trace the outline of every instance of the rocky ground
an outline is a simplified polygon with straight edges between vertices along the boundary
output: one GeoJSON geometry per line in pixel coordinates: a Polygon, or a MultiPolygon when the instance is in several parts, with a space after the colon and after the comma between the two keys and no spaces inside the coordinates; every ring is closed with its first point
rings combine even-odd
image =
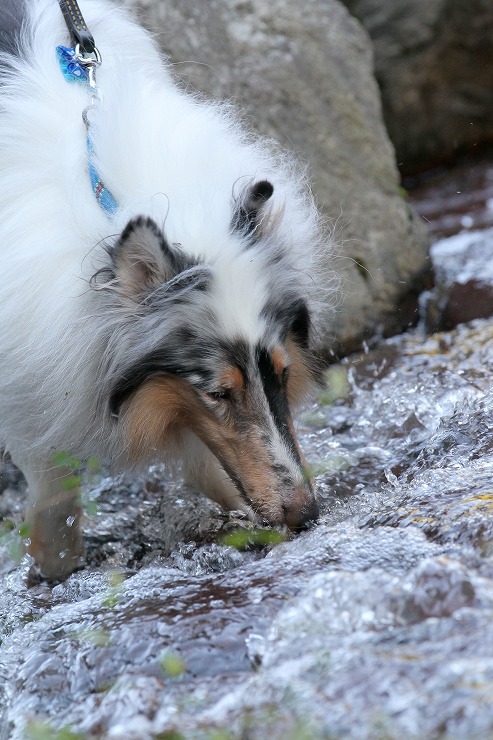
{"type": "Polygon", "coordinates": [[[87,489],[85,534],[88,551],[87,566],[60,585],[27,585],[28,558],[15,559],[23,500],[12,479],[0,498],[5,519],[1,550],[0,655],[2,738],[76,737],[91,738],[217,737],[236,738],[416,737],[487,738],[493,731],[493,645],[490,626],[493,617],[492,408],[493,323],[484,320],[427,338],[421,333],[388,341],[331,369],[326,392],[300,421],[301,441],[316,471],[323,516],[315,529],[289,541],[264,544],[245,522],[226,515],[196,493],[166,479],[158,468],[142,479],[106,481],[87,489]]]}

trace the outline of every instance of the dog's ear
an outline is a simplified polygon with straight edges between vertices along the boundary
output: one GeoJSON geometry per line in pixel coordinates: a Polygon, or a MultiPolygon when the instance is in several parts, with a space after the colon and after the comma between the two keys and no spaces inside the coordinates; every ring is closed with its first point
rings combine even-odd
{"type": "Polygon", "coordinates": [[[111,251],[112,262],[118,288],[124,296],[132,298],[143,294],[172,278],[186,268],[183,254],[176,248],[169,245],[162,232],[157,225],[151,218],[139,217],[130,221],[121,234],[117,242],[111,251]]]}
{"type": "Polygon", "coordinates": [[[261,223],[264,212],[266,202],[271,198],[274,190],[273,186],[268,180],[262,180],[255,183],[248,187],[244,194],[237,202],[233,219],[233,229],[249,236],[254,236],[257,229],[261,223]]]}
{"type": "Polygon", "coordinates": [[[289,334],[300,347],[306,350],[309,348],[310,340],[311,319],[309,310],[304,300],[301,299],[294,302],[290,309],[291,316],[290,317],[291,323],[289,329],[289,334]]]}

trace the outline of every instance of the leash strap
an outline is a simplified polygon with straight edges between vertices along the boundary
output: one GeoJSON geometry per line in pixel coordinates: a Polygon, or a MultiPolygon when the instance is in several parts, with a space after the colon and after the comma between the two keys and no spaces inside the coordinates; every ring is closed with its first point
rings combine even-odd
{"type": "Polygon", "coordinates": [[[86,140],[88,159],[88,171],[92,189],[97,201],[110,219],[118,212],[118,204],[109,190],[105,186],[97,170],[89,116],[90,112],[95,110],[101,99],[100,93],[96,85],[96,69],[101,63],[101,56],[95,44],[92,34],[88,30],[76,0],[59,0],[59,4],[75,48],[59,46],[55,49],[60,68],[65,79],[71,83],[75,82],[84,84],[89,90],[91,97],[91,102],[82,112],[82,116],[86,129],[86,140]]]}
{"type": "Polygon", "coordinates": [[[59,0],[59,5],[71,37],[72,44],[76,48],[78,44],[80,49],[84,54],[89,55],[94,54],[96,48],[94,39],[87,27],[79,7],[77,0],[59,0]]]}

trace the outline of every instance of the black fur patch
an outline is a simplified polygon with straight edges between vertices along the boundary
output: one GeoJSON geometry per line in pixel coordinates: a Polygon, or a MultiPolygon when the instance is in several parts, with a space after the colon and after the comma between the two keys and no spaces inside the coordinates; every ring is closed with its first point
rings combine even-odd
{"type": "Polygon", "coordinates": [[[324,371],[327,366],[327,361],[322,358],[313,347],[312,336],[312,326],[310,312],[304,300],[294,294],[284,296],[282,301],[271,302],[267,303],[262,312],[262,316],[266,319],[270,333],[274,336],[278,336],[281,342],[285,342],[289,338],[295,341],[302,351],[303,363],[312,381],[316,384],[324,384],[324,371]]]}
{"type": "Polygon", "coordinates": [[[267,320],[270,327],[280,329],[280,335],[281,341],[285,341],[287,337],[291,334],[295,341],[304,349],[308,349],[310,338],[311,319],[309,310],[304,300],[294,295],[290,296],[286,296],[282,302],[268,303],[263,309],[262,314],[267,320]]]}
{"type": "Polygon", "coordinates": [[[275,424],[283,440],[297,464],[301,466],[301,461],[298,450],[289,425],[290,413],[286,392],[281,379],[276,374],[269,353],[262,347],[257,347],[256,353],[256,357],[262,383],[272,416],[275,424]]]}

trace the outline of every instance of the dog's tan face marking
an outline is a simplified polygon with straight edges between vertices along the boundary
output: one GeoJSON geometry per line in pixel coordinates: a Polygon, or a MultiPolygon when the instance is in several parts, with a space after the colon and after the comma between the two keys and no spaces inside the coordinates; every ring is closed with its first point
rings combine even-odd
{"type": "Polygon", "coordinates": [[[289,363],[289,359],[286,351],[280,346],[273,348],[271,354],[271,359],[274,370],[277,376],[281,376],[283,372],[289,363]]]}
{"type": "Polygon", "coordinates": [[[170,437],[178,427],[183,426],[184,422],[196,403],[195,392],[184,382],[178,379],[161,377],[152,379],[141,385],[137,391],[130,400],[128,406],[123,415],[123,425],[131,464],[141,460],[151,460],[153,456],[165,449],[170,437]]]}
{"type": "Polygon", "coordinates": [[[230,391],[234,394],[239,395],[245,390],[245,379],[243,374],[240,369],[234,366],[228,366],[222,370],[219,376],[219,390],[230,391]]]}
{"type": "Polygon", "coordinates": [[[287,391],[289,403],[296,406],[304,401],[308,396],[313,384],[310,374],[306,366],[302,350],[296,342],[288,337],[285,348],[280,345],[276,347],[271,351],[270,356],[274,371],[281,381],[284,371],[288,370],[287,391]]]}
{"type": "Polygon", "coordinates": [[[288,398],[290,405],[296,406],[306,400],[314,383],[309,371],[307,369],[303,355],[303,351],[296,342],[289,338],[286,340],[286,348],[290,358],[289,369],[289,377],[287,387],[288,398]]]}

